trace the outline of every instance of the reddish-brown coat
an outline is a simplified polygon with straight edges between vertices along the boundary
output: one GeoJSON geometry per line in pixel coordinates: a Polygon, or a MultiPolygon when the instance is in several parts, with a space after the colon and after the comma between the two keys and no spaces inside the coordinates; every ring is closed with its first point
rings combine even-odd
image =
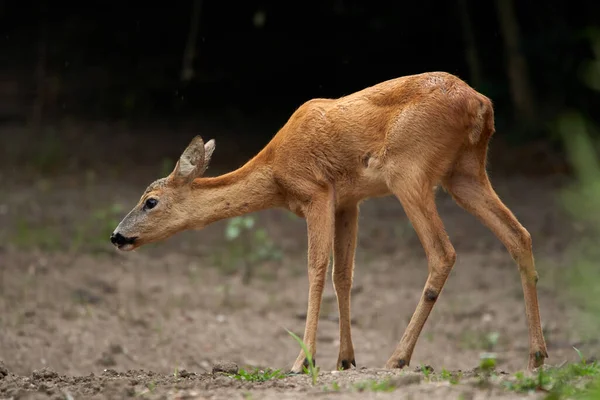
{"type": "MultiPolygon", "coordinates": [[[[529,234],[500,200],[492,188],[485,169],[488,143],[494,132],[494,113],[491,101],[455,76],[442,72],[432,72],[392,79],[337,99],[313,99],[300,106],[267,145],[241,168],[218,177],[202,177],[215,147],[214,141],[205,142],[197,136],[184,152],[171,175],[149,186],[138,204],[114,231],[125,237],[138,237],[133,244],[120,247],[126,251],[167,237],[186,229],[198,229],[222,219],[274,207],[285,208],[307,219],[309,295],[304,341],[314,356],[316,352],[316,334],[323,288],[330,254],[334,256],[333,281],[337,296],[340,315],[340,347],[338,367],[348,368],[355,363],[350,327],[350,289],[352,285],[359,203],[366,198],[395,195],[402,204],[424,247],[428,262],[429,274],[421,299],[401,340],[385,366],[389,368],[408,366],[416,342],[454,264],[456,255],[435,206],[435,188],[441,185],[450,193],[459,205],[475,215],[498,236],[518,264],[522,280],[529,330],[530,347],[529,368],[540,366],[548,354],[541,329],[535,284],[537,280],[529,234]],[[149,196],[159,200],[155,209],[144,211],[143,206],[149,196]]],[[[300,373],[304,360],[301,352],[291,370],[300,373]]]]}

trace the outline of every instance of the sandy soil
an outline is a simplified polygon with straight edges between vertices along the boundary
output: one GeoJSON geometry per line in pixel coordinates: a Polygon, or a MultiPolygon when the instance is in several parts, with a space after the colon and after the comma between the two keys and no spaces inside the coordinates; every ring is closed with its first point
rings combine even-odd
{"type": "MultiPolygon", "coordinates": [[[[234,250],[224,236],[225,220],[198,232],[185,232],[163,243],[126,254],[117,253],[108,242],[108,233],[137,199],[147,184],[162,174],[164,157],[176,155],[190,138],[167,136],[163,146],[157,136],[151,136],[152,150],[134,152],[136,138],[124,135],[103,148],[97,142],[62,139],[48,161],[40,160],[43,151],[32,153],[18,133],[9,144],[6,130],[1,143],[14,157],[4,163],[0,177],[0,357],[0,398],[124,398],[142,395],[147,398],[241,398],[288,399],[312,396],[319,398],[351,398],[523,398],[502,388],[496,381],[484,389],[467,372],[478,366],[481,352],[495,351],[500,381],[527,366],[528,338],[519,272],[500,242],[473,217],[458,207],[446,194],[440,193],[437,205],[458,254],[457,263],[420,337],[410,366],[401,372],[381,369],[401,336],[421,294],[427,271],[424,253],[398,202],[393,197],[366,201],[362,207],[352,309],[357,370],[333,373],[339,344],[335,297],[329,278],[319,327],[317,365],[322,369],[315,387],[306,376],[295,376],[259,383],[242,382],[212,371],[214,365],[226,359],[244,368],[289,369],[300,348],[284,329],[302,334],[307,297],[305,223],[278,209],[257,213],[258,225],[266,230],[284,257],[260,262],[248,284],[243,283],[239,263],[225,257],[234,250]],[[397,387],[393,392],[359,391],[355,383],[390,378],[397,387]],[[466,374],[456,386],[438,378],[442,369],[466,374]],[[414,370],[424,363],[434,368],[430,377],[414,370]]],[[[566,180],[555,176],[503,177],[492,177],[499,194],[532,234],[540,276],[539,299],[551,365],[578,359],[572,345],[593,356],[599,344],[581,341],[569,315],[569,307],[549,277],[569,264],[564,255],[567,244],[577,236],[578,228],[564,216],[555,196],[566,180]]],[[[212,174],[235,167],[231,153],[217,147],[212,174]]]]}

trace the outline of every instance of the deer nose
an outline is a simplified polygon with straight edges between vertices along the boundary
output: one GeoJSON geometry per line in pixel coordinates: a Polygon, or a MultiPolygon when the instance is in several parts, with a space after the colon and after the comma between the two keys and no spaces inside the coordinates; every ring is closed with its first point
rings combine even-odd
{"type": "Polygon", "coordinates": [[[119,233],[116,233],[116,234],[113,232],[110,237],[110,240],[113,245],[115,245],[119,246],[128,243],[128,239],[119,233]]]}
{"type": "Polygon", "coordinates": [[[137,238],[137,236],[131,237],[126,237],[119,233],[114,233],[114,231],[110,238],[112,244],[119,247],[126,245],[133,245],[137,238]]]}

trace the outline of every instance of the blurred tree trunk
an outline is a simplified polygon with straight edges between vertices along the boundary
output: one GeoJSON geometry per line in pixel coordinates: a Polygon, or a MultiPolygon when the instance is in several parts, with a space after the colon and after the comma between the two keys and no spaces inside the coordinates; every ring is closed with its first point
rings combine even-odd
{"type": "Polygon", "coordinates": [[[515,12],[513,0],[496,0],[496,6],[498,14],[500,27],[504,40],[507,62],[507,72],[510,84],[511,93],[518,120],[530,126],[534,125],[536,121],[536,106],[533,91],[529,80],[527,62],[520,46],[521,41],[518,23],[515,12]]]}
{"type": "Polygon", "coordinates": [[[35,71],[36,93],[33,103],[32,111],[30,121],[31,129],[37,134],[40,130],[42,125],[44,114],[44,108],[46,89],[47,63],[48,46],[47,37],[47,10],[45,1],[42,1],[40,7],[40,20],[38,41],[37,54],[37,62],[35,71]]]}
{"type": "Polygon", "coordinates": [[[480,86],[482,82],[482,76],[480,63],[476,45],[475,36],[469,13],[467,0],[458,0],[459,6],[459,11],[464,41],[466,49],[465,53],[466,55],[466,61],[469,68],[471,85],[476,88],[480,86]]]}
{"type": "Polygon", "coordinates": [[[193,63],[196,55],[196,45],[199,28],[199,23],[202,5],[202,0],[194,0],[193,2],[189,33],[183,58],[181,76],[181,80],[187,83],[194,77],[194,67],[193,63]]]}

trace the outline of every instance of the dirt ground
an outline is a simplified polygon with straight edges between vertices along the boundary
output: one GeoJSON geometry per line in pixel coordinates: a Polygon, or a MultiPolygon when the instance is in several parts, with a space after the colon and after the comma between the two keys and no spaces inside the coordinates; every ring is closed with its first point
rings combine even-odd
{"type": "MultiPolygon", "coordinates": [[[[498,381],[483,389],[466,373],[479,365],[481,352],[495,352],[500,381],[527,367],[528,337],[520,279],[517,268],[500,242],[473,217],[461,209],[442,191],[437,198],[439,209],[459,259],[422,333],[409,367],[399,372],[381,369],[402,335],[422,291],[428,269],[423,250],[399,203],[393,197],[371,200],[362,204],[352,309],[357,370],[334,372],[339,342],[336,301],[330,278],[325,292],[318,334],[317,364],[321,370],[315,387],[305,375],[254,383],[240,381],[211,371],[221,361],[235,362],[240,368],[268,368],[288,370],[300,350],[285,328],[302,335],[307,301],[305,222],[280,209],[257,213],[257,226],[264,228],[283,257],[258,263],[248,284],[243,281],[238,262],[227,257],[233,244],[225,239],[226,220],[199,231],[182,233],[165,242],[125,254],[117,253],[108,242],[108,233],[137,200],[148,183],[159,177],[192,137],[166,132],[134,137],[121,126],[70,127],[67,135],[48,136],[40,144],[18,127],[0,128],[5,155],[0,174],[0,393],[0,398],[86,398],[107,399],[134,397],[180,399],[281,399],[304,398],[366,398],[524,398],[501,388],[498,381]],[[358,383],[389,378],[397,387],[393,392],[359,391],[358,383]],[[466,374],[458,385],[437,378],[443,369],[466,374]],[[432,376],[414,371],[423,364],[433,367],[432,376]],[[103,132],[111,132],[110,141],[100,139],[103,132]]],[[[498,193],[532,234],[540,279],[539,298],[551,365],[577,360],[573,345],[589,356],[597,355],[598,343],[580,339],[566,303],[552,278],[556,270],[569,266],[564,249],[577,237],[578,227],[567,219],[558,203],[557,192],[568,180],[554,175],[504,176],[491,165],[492,178],[498,193]]],[[[245,142],[233,143],[215,133],[217,143],[211,175],[240,165],[245,142]]]]}

